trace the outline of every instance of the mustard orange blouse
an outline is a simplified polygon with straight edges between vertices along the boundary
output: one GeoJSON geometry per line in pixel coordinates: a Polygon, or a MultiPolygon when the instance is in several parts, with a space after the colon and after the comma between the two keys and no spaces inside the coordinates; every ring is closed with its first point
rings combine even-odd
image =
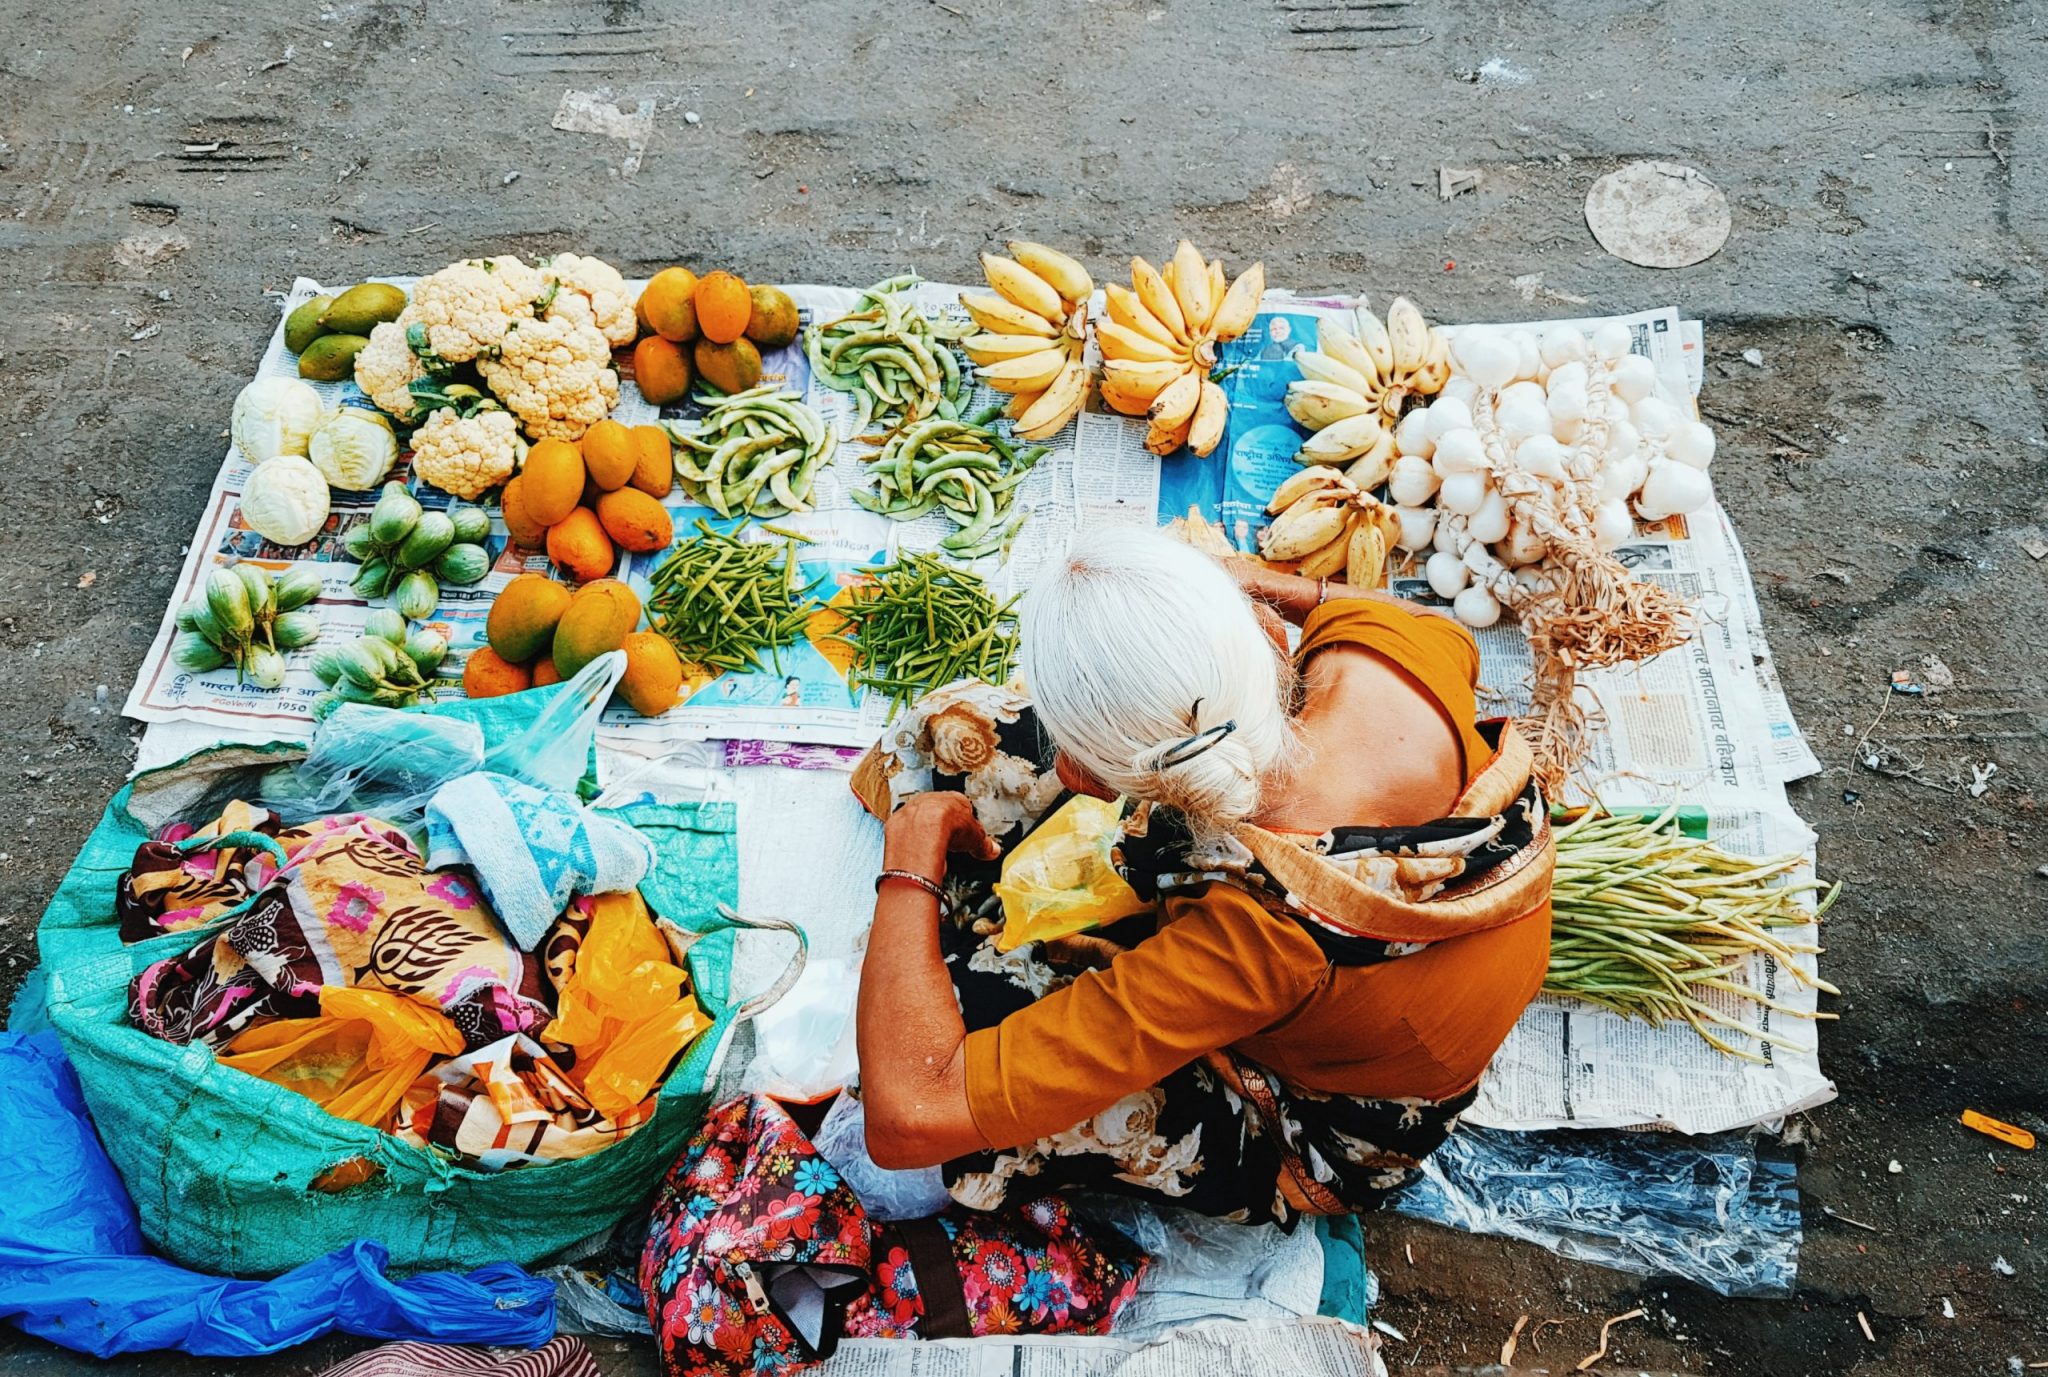
{"type": "MultiPolygon", "coordinates": [[[[1345,1095],[1445,1099],[1472,1087],[1542,981],[1548,958],[1550,917],[1547,903],[1517,922],[1444,941],[1408,956],[1367,966],[1333,966],[1303,928],[1230,885],[1215,884],[1166,899],[1159,932],[1116,959],[965,1041],[966,1091],[977,1129],[999,1150],[1072,1126],[1217,1048],[1230,1047],[1303,1089],[1345,1095]]],[[[1354,645],[1381,655],[1437,704],[1461,742],[1468,784],[1493,753],[1474,727],[1478,654],[1469,632],[1454,622],[1367,600],[1339,600],[1309,614],[1297,654],[1299,664],[1331,645],[1354,645]]]]}

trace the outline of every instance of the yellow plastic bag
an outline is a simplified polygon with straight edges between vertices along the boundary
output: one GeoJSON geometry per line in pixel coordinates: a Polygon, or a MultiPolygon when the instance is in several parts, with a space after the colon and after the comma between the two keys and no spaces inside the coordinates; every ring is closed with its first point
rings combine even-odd
{"type": "Polygon", "coordinates": [[[592,1105],[608,1118],[621,1119],[648,1098],[677,1056],[711,1023],[690,988],[686,974],[637,892],[593,895],[591,924],[575,954],[574,966],[560,987],[556,1017],[541,1034],[544,1043],[575,1048],[574,1076],[592,1105]]]}
{"type": "Polygon", "coordinates": [[[1046,819],[1003,859],[1000,879],[992,886],[1002,902],[1005,922],[996,944],[1005,953],[1024,943],[1054,939],[1142,912],[1150,907],[1116,871],[1111,855],[1119,835],[1121,804],[1078,794],[1046,819]]]}
{"type": "Polygon", "coordinates": [[[408,997],[377,990],[329,986],[320,991],[321,1014],[316,1018],[278,1020],[252,1028],[234,1038],[217,1058],[220,1063],[267,1080],[312,1099],[336,1117],[378,1127],[386,1121],[409,1086],[435,1056],[459,1054],[465,1044],[461,1033],[444,1014],[408,997]]]}

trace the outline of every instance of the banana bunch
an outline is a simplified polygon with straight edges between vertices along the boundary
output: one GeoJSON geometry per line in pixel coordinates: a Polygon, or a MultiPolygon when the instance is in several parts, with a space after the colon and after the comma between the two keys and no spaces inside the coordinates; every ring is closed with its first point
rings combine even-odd
{"type": "Polygon", "coordinates": [[[1270,565],[1293,565],[1293,572],[1308,579],[1338,577],[1354,588],[1373,588],[1385,585],[1388,554],[1399,530],[1395,512],[1334,467],[1319,464],[1290,475],[1275,492],[1266,510],[1276,518],[1259,536],[1260,553],[1270,565]]]}
{"type": "Polygon", "coordinates": [[[1297,348],[1292,357],[1304,376],[1289,385],[1285,404],[1296,421],[1315,432],[1295,456],[1302,465],[1350,465],[1347,475],[1363,489],[1383,483],[1394,456],[1393,429],[1411,399],[1435,395],[1450,378],[1451,370],[1447,337],[1426,322],[1417,308],[1404,297],[1394,300],[1384,323],[1363,307],[1357,313],[1362,337],[1355,338],[1327,316],[1318,322],[1317,352],[1297,348]]]}
{"type": "Polygon", "coordinates": [[[1088,395],[1089,375],[1084,362],[1087,310],[1094,286],[1088,272],[1072,257],[1030,241],[1009,241],[1010,257],[982,253],[983,273],[996,295],[962,294],[960,302],[982,331],[961,341],[983,383],[1012,397],[1005,410],[1019,438],[1036,441],[1050,438],[1064,428],[1081,409],[1088,395]]]}
{"type": "Polygon", "coordinates": [[[1121,414],[1150,417],[1145,446],[1155,454],[1168,455],[1185,445],[1199,457],[1211,453],[1222,436],[1229,408],[1224,392],[1209,376],[1217,361],[1217,344],[1238,337],[1251,325],[1264,291],[1263,263],[1256,263],[1227,285],[1221,259],[1205,261],[1192,244],[1183,239],[1163,273],[1141,258],[1132,258],[1132,287],[1111,283],[1104,287],[1108,319],[1097,323],[1097,338],[1104,357],[1102,391],[1106,403],[1121,414]]]}

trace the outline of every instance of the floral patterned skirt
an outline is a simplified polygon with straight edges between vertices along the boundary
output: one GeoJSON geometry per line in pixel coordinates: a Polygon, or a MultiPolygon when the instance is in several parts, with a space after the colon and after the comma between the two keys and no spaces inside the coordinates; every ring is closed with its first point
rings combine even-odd
{"type": "MultiPolygon", "coordinates": [[[[1237,1222],[1294,1224],[1304,1214],[1346,1214],[1375,1209],[1418,1176],[1420,1161],[1444,1141],[1477,1091],[1443,1101],[1326,1095],[1289,1086],[1267,1070],[1225,1049],[1198,1060],[1073,1127],[1019,1147],[969,1154],[944,1165],[945,1184],[957,1202],[985,1211],[1057,1191],[1091,1189],[1145,1198],[1237,1222]]],[[[1085,955],[1093,939],[1070,939],[1075,947],[1047,951],[1056,944],[1027,944],[999,954],[994,938],[944,924],[941,940],[968,1030],[986,1028],[1071,980],[1088,963],[1058,964],[1069,951],[1085,955]]],[[[1097,935],[1116,946],[1137,938],[1112,926],[1097,935]]]]}

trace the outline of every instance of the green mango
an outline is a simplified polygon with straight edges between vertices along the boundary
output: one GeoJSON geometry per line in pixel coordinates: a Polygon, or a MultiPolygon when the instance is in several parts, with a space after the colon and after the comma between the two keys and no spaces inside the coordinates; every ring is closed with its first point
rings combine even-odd
{"type": "Polygon", "coordinates": [[[405,291],[388,283],[368,282],[351,287],[332,300],[321,318],[321,324],[328,332],[367,336],[376,324],[395,320],[408,304],[405,291]]]}
{"type": "Polygon", "coordinates": [[[301,377],[316,381],[340,381],[353,376],[355,355],[369,343],[365,336],[352,333],[328,333],[315,338],[299,356],[298,371],[301,377]]]}
{"type": "Polygon", "coordinates": [[[284,341],[287,349],[294,354],[303,353],[327,328],[321,323],[323,317],[336,298],[331,295],[320,295],[299,306],[286,317],[284,324],[284,341]]]}

